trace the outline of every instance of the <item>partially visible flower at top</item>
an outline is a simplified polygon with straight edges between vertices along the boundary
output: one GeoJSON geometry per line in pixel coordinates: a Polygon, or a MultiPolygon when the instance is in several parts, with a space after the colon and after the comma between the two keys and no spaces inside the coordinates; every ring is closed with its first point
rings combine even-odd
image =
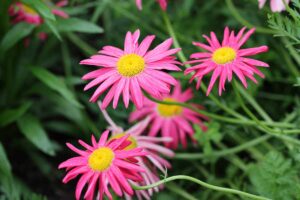
{"type": "Polygon", "coordinates": [[[90,58],[81,61],[80,64],[97,66],[99,69],[93,71],[83,76],[83,80],[95,79],[85,86],[84,91],[96,86],[98,87],[90,99],[91,102],[96,102],[99,97],[109,88],[110,88],[103,101],[102,108],[106,108],[113,99],[113,108],[117,107],[121,93],[126,108],[128,107],[130,98],[139,109],[143,106],[143,90],[153,96],[159,98],[163,94],[170,93],[170,85],[176,84],[176,80],[170,75],[162,70],[180,71],[180,68],[176,66],[180,64],[173,55],[181,50],[178,48],[170,49],[173,41],[171,38],[165,41],[152,50],[148,51],[151,44],[155,37],[154,35],[148,36],[139,44],[138,41],[140,35],[140,31],[138,30],[133,33],[127,32],[124,45],[124,50],[111,46],[106,46],[101,50],[100,50],[98,55],[94,55],[90,58]]]}
{"type": "Polygon", "coordinates": [[[200,52],[192,54],[189,58],[194,59],[186,63],[197,64],[192,67],[186,69],[184,74],[195,72],[192,77],[191,80],[197,79],[197,89],[199,88],[203,77],[213,71],[206,95],[209,95],[217,79],[219,78],[219,95],[221,95],[223,90],[225,90],[225,85],[226,79],[230,82],[232,79],[232,73],[236,74],[246,89],[247,85],[246,77],[257,83],[257,81],[254,76],[256,74],[264,79],[264,74],[257,69],[257,66],[266,67],[270,67],[267,63],[247,57],[259,54],[268,51],[268,46],[262,46],[258,47],[241,49],[241,48],[255,31],[255,29],[248,30],[244,35],[245,27],[240,30],[236,36],[234,31],[230,31],[226,26],[222,43],[219,42],[214,32],[211,32],[210,37],[203,35],[204,38],[208,41],[209,45],[198,42],[193,42],[194,45],[206,50],[206,52],[200,52]]]}
{"type": "MultiPolygon", "coordinates": [[[[130,149],[138,147],[139,148],[143,148],[147,155],[142,158],[137,158],[139,161],[139,165],[143,166],[146,171],[142,174],[144,181],[142,182],[133,182],[134,184],[142,186],[152,184],[160,180],[156,172],[156,168],[164,174],[166,169],[171,167],[171,164],[165,159],[161,156],[173,157],[175,152],[159,144],[163,142],[168,143],[172,141],[172,137],[154,137],[150,136],[142,135],[149,124],[150,118],[146,118],[129,129],[128,130],[124,130],[120,127],[116,125],[114,121],[110,118],[106,110],[101,109],[101,104],[102,103],[98,102],[100,109],[103,114],[105,119],[111,125],[108,129],[112,131],[113,135],[111,138],[111,140],[119,138],[129,134],[128,140],[132,143],[125,149],[131,150],[130,149]]],[[[147,199],[152,199],[150,198],[155,190],[157,193],[160,187],[155,187],[144,191],[136,191],[136,195],[140,198],[143,197],[147,199]]]]}
{"type": "MultiPolygon", "coordinates": [[[[133,121],[142,119],[146,117],[149,117],[151,121],[150,126],[149,136],[156,136],[160,131],[163,137],[170,137],[174,140],[170,143],[165,143],[165,146],[171,148],[175,149],[178,147],[178,143],[181,142],[181,143],[185,149],[187,145],[187,135],[191,138],[193,142],[196,142],[193,136],[195,132],[193,127],[191,123],[198,124],[204,132],[207,128],[203,123],[203,120],[208,120],[208,117],[205,116],[180,106],[174,105],[159,104],[146,99],[146,102],[143,108],[136,110],[130,114],[129,121],[133,121]]],[[[193,98],[193,94],[191,89],[188,89],[182,92],[180,84],[179,83],[175,86],[172,94],[163,96],[163,101],[170,102],[186,102],[193,98]]],[[[191,104],[199,109],[203,109],[203,107],[197,104],[191,104]]]]}
{"type": "MultiPolygon", "coordinates": [[[[284,1],[287,3],[285,4],[289,4],[290,0],[274,0],[270,0],[270,5],[272,12],[280,12],[286,9],[285,7],[286,7],[284,3],[284,1]]],[[[259,8],[261,9],[265,4],[267,0],[258,0],[259,4],[259,8]]]]}
{"type": "MultiPolygon", "coordinates": [[[[159,2],[157,3],[159,3],[161,8],[165,11],[167,8],[167,0],[155,0],[159,2]]],[[[136,4],[139,9],[142,10],[142,0],[136,0],[136,4]]]]}
{"type": "MultiPolygon", "coordinates": [[[[9,15],[13,18],[12,22],[14,23],[25,22],[31,24],[39,25],[43,23],[43,19],[37,11],[33,8],[25,4],[20,2],[15,2],[17,3],[12,4],[9,9],[9,15]]],[[[57,8],[67,5],[68,1],[66,0],[60,1],[54,5],[51,1],[47,0],[48,1],[44,1],[50,8],[51,9],[53,14],[59,16],[63,18],[68,18],[68,14],[57,8]]]]}
{"type": "Polygon", "coordinates": [[[66,183],[80,175],[80,177],[76,187],[75,195],[77,200],[79,200],[84,187],[87,185],[86,191],[84,195],[84,199],[91,200],[98,194],[101,200],[105,195],[111,200],[113,199],[112,195],[109,190],[109,185],[116,194],[121,197],[123,193],[130,196],[134,194],[134,191],[128,181],[142,182],[143,180],[141,173],[145,172],[145,169],[138,164],[137,158],[146,155],[142,148],[132,148],[129,150],[125,149],[131,144],[128,140],[128,135],[114,140],[107,141],[109,131],[105,131],[101,136],[98,142],[92,135],[92,145],[90,145],[81,140],[78,141],[86,150],[81,150],[69,143],[66,144],[69,148],[78,154],[78,156],[69,159],[59,165],[59,169],[64,168],[68,171],[67,175],[64,177],[63,182],[66,183]]]}

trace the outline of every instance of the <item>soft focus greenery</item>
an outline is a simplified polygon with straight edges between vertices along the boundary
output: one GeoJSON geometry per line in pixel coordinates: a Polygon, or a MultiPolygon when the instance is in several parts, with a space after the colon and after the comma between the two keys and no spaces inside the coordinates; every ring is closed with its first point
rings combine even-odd
{"type": "MultiPolygon", "coordinates": [[[[92,133],[98,136],[107,126],[96,104],[88,103],[93,91],[83,92],[84,82],[80,78],[94,67],[78,65],[79,61],[88,57],[107,44],[122,47],[126,32],[141,29],[142,36],[156,34],[156,44],[175,34],[184,53],[180,55],[181,62],[192,53],[200,50],[192,45],[192,41],[204,41],[202,35],[214,30],[221,39],[225,25],[237,31],[245,26],[258,28],[246,45],[248,47],[269,45],[270,51],[256,57],[270,64],[270,68],[261,69],[266,76],[264,80],[259,79],[259,85],[251,83],[246,91],[239,85],[227,84],[225,93],[219,98],[216,90],[207,98],[203,90],[195,91],[194,102],[204,105],[208,113],[216,115],[207,124],[209,130],[205,133],[195,126],[198,146],[190,145],[188,149],[178,149],[175,157],[171,161],[173,168],[167,171],[167,176],[182,174],[192,176],[211,184],[240,190],[278,200],[291,200],[300,199],[300,130],[300,55],[298,50],[300,38],[300,0],[294,0],[287,12],[272,14],[268,6],[259,11],[257,0],[170,0],[165,18],[158,4],[151,0],[144,0],[142,12],[137,9],[134,0],[70,0],[68,6],[62,9],[70,15],[68,20],[57,19],[42,6],[36,5],[34,0],[24,0],[28,5],[32,5],[43,14],[46,23],[38,27],[22,23],[11,25],[7,11],[12,0],[0,0],[0,168],[0,200],[9,200],[74,199],[75,181],[65,185],[60,182],[65,172],[57,170],[58,164],[74,154],[65,147],[65,142],[74,142],[80,138],[88,141],[92,133]],[[41,31],[49,33],[46,41],[38,40],[37,33],[41,31]],[[24,39],[30,39],[29,47],[24,45],[24,39]],[[224,118],[234,119],[235,123],[222,119],[224,118]],[[172,27],[167,25],[169,19],[172,27]]],[[[183,180],[166,183],[166,188],[152,198],[170,200],[177,199],[190,199],[229,200],[242,198],[227,193],[217,192],[183,180]]],[[[128,115],[134,108],[126,109],[120,104],[117,110],[109,108],[108,112],[119,125],[126,128],[130,126],[127,121],[128,115]]],[[[195,87],[194,83],[189,85],[188,78],[181,72],[172,74],[179,79],[184,87],[195,87]]],[[[209,78],[205,78],[204,83],[208,84],[209,78]]]]}

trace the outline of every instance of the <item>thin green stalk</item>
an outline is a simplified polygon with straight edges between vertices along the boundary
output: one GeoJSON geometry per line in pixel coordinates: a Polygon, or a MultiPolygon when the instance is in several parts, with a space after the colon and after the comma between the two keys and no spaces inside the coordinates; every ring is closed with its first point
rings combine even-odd
{"type": "Polygon", "coordinates": [[[237,83],[237,88],[242,95],[252,106],[261,116],[262,118],[268,122],[272,123],[274,121],[271,118],[261,107],[255,100],[252,96],[251,96],[238,84],[237,83]]]}
{"type": "Polygon", "coordinates": [[[249,28],[256,28],[256,31],[261,33],[270,34],[276,34],[276,32],[274,30],[262,27],[256,26],[252,24],[242,17],[242,16],[238,11],[234,5],[232,1],[233,0],[226,0],[227,7],[229,8],[230,12],[235,18],[235,19],[243,25],[249,28]]]}
{"type": "Polygon", "coordinates": [[[72,69],[71,64],[69,51],[66,43],[61,43],[61,47],[64,69],[66,77],[66,81],[68,85],[72,90],[74,93],[74,88],[72,84],[71,85],[72,73],[72,69]]]}
{"type": "Polygon", "coordinates": [[[68,33],[67,36],[68,38],[72,43],[80,48],[86,56],[89,56],[94,54],[98,51],[97,50],[89,45],[79,37],[75,34],[73,33],[68,33]]]}
{"type": "MultiPolygon", "coordinates": [[[[224,158],[232,163],[245,172],[246,172],[248,168],[247,164],[245,164],[241,158],[236,155],[231,155],[233,156],[224,157],[224,158]]],[[[224,144],[220,142],[215,142],[216,146],[223,150],[226,149],[228,149],[228,147],[224,144]]]]}
{"type": "Polygon", "coordinates": [[[209,189],[210,189],[226,193],[239,195],[239,196],[243,197],[247,197],[252,199],[261,200],[271,200],[268,198],[251,194],[241,191],[233,189],[222,187],[217,186],[209,184],[193,177],[188,176],[184,175],[177,175],[175,176],[169,177],[157,182],[150,185],[144,186],[140,186],[132,185],[133,189],[138,190],[144,190],[152,188],[171,181],[178,180],[186,180],[191,181],[209,189]]]}
{"type": "Polygon", "coordinates": [[[103,12],[107,6],[110,0],[99,0],[98,3],[98,4],[91,18],[91,22],[96,23],[103,12]]]}
{"type": "Polygon", "coordinates": [[[217,151],[210,154],[196,153],[176,153],[176,155],[172,158],[175,159],[182,159],[191,160],[202,159],[208,157],[221,157],[226,156],[231,154],[235,154],[245,150],[249,148],[257,145],[265,141],[266,141],[272,137],[271,135],[264,135],[253,140],[235,147],[227,149],[221,151],[217,151]]]}
{"type": "Polygon", "coordinates": [[[233,87],[237,97],[237,99],[243,109],[248,115],[252,120],[254,120],[257,124],[258,125],[268,133],[273,135],[284,134],[299,134],[300,132],[300,130],[275,130],[267,126],[258,119],[247,107],[244,102],[237,88],[238,87],[236,81],[233,81],[233,87]]]}
{"type": "Polygon", "coordinates": [[[166,35],[157,30],[143,21],[142,21],[140,17],[135,15],[131,12],[127,10],[120,7],[121,6],[116,6],[112,4],[111,5],[110,7],[115,11],[121,14],[125,17],[129,19],[137,24],[141,27],[142,27],[146,30],[154,34],[159,38],[161,39],[165,39],[166,37],[166,35]]]}
{"type": "Polygon", "coordinates": [[[165,185],[167,189],[168,189],[173,192],[188,200],[197,200],[197,198],[196,198],[189,193],[184,190],[174,183],[170,183],[165,185]]]}
{"type": "Polygon", "coordinates": [[[295,78],[300,77],[300,72],[297,67],[292,61],[292,60],[290,56],[287,52],[286,49],[284,49],[281,45],[277,45],[280,47],[278,47],[280,51],[280,52],[283,56],[283,57],[285,60],[286,66],[288,69],[288,70],[295,78]]]}
{"type": "MultiPolygon", "coordinates": [[[[145,93],[144,95],[150,100],[157,103],[162,104],[171,105],[175,105],[187,108],[193,111],[211,118],[214,119],[230,123],[235,124],[239,124],[253,126],[257,125],[257,122],[254,121],[241,119],[231,118],[215,114],[208,112],[207,111],[198,109],[191,105],[186,103],[176,102],[168,102],[159,100],[152,97],[149,94],[145,93]]],[[[271,123],[260,121],[259,122],[259,123],[276,127],[282,127],[282,126],[286,127],[286,126],[290,127],[290,125],[288,124],[283,123],[279,122],[275,123],[271,123]]]]}
{"type": "Polygon", "coordinates": [[[289,41],[288,39],[284,38],[282,38],[282,40],[286,47],[289,51],[293,58],[294,58],[298,65],[300,65],[300,56],[298,52],[297,52],[293,46],[289,41]]]}
{"type": "MultiPolygon", "coordinates": [[[[245,149],[245,151],[249,152],[252,156],[254,159],[259,160],[263,159],[264,157],[263,153],[261,153],[259,149],[258,149],[253,146],[248,147],[250,148],[245,149]]],[[[233,141],[237,142],[239,144],[243,144],[247,142],[247,139],[245,139],[239,134],[236,134],[228,136],[231,137],[233,141]]],[[[263,135],[265,136],[269,136],[271,139],[271,135],[263,135]]],[[[267,141],[266,140],[264,141],[263,142],[263,143],[267,141]]]]}

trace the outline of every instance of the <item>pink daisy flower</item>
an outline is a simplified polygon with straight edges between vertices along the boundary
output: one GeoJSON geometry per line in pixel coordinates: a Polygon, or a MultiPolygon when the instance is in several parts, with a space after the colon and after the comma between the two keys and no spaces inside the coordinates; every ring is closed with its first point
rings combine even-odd
{"type": "MultiPolygon", "coordinates": [[[[160,170],[164,174],[166,168],[171,168],[171,164],[168,161],[161,157],[161,155],[169,157],[173,157],[175,152],[159,144],[163,142],[167,143],[172,141],[172,137],[158,137],[146,136],[142,135],[149,124],[150,119],[149,116],[129,129],[124,131],[122,128],[116,125],[105,110],[101,109],[101,105],[99,101],[99,106],[106,120],[110,125],[109,130],[111,130],[113,134],[112,139],[123,137],[125,135],[129,135],[128,140],[132,143],[126,148],[128,149],[137,148],[135,147],[143,148],[145,152],[147,152],[146,156],[142,158],[137,158],[139,161],[139,165],[143,167],[146,171],[142,175],[144,181],[139,183],[134,181],[134,184],[139,185],[148,185],[160,181],[156,172],[156,168],[160,170]]],[[[145,197],[143,198],[150,199],[154,191],[158,193],[159,187],[149,189],[146,193],[146,191],[136,191],[136,195],[140,198],[145,197]]]]}
{"type": "MultiPolygon", "coordinates": [[[[160,5],[161,8],[165,11],[167,8],[167,0],[157,0],[157,1],[160,5]]],[[[142,0],[136,0],[136,4],[139,9],[142,10],[142,0]]]]}
{"type": "MultiPolygon", "coordinates": [[[[15,18],[13,20],[12,22],[14,23],[25,22],[31,24],[39,25],[43,23],[43,19],[42,18],[37,11],[23,3],[19,2],[17,2],[10,6],[9,11],[9,15],[15,18]]],[[[54,5],[51,1],[45,1],[49,6],[52,10],[52,13],[63,18],[68,18],[68,14],[58,9],[58,7],[61,7],[67,5],[68,1],[66,0],[62,0],[64,1],[60,1],[54,5]]]]}
{"type": "MultiPolygon", "coordinates": [[[[174,105],[159,104],[151,101],[147,100],[143,108],[135,111],[130,114],[129,121],[139,120],[145,117],[149,117],[151,126],[150,127],[149,136],[155,137],[160,130],[163,137],[170,137],[174,140],[169,143],[165,142],[165,146],[170,148],[176,149],[180,141],[185,149],[187,145],[187,135],[195,142],[193,136],[195,132],[191,124],[191,123],[198,124],[205,132],[206,126],[204,125],[202,120],[208,120],[208,117],[197,113],[189,109],[174,105]]],[[[193,94],[191,89],[188,89],[182,93],[180,84],[178,83],[175,87],[172,94],[163,96],[163,100],[169,102],[186,102],[193,98],[193,94]]],[[[193,104],[196,108],[203,109],[203,107],[199,105],[193,104]]]]}
{"type": "MultiPolygon", "coordinates": [[[[270,0],[270,5],[272,12],[280,12],[286,9],[285,6],[284,2],[283,2],[284,0],[270,0]]],[[[261,9],[265,4],[267,0],[258,0],[259,4],[259,8],[261,9]]],[[[289,4],[290,0],[285,0],[286,3],[287,4],[289,4]]]]}
{"type": "Polygon", "coordinates": [[[139,109],[143,106],[143,90],[153,96],[158,98],[163,94],[170,93],[170,85],[176,84],[176,80],[171,76],[162,70],[180,71],[180,67],[175,66],[180,64],[173,55],[181,50],[178,48],[174,49],[170,49],[172,42],[171,38],[165,41],[152,50],[148,51],[149,47],[156,36],[147,36],[139,45],[138,40],[141,32],[138,30],[133,33],[127,32],[124,45],[124,50],[111,46],[106,46],[95,55],[88,59],[81,61],[80,64],[89,65],[93,65],[101,68],[93,71],[83,76],[83,80],[95,79],[85,86],[84,91],[96,86],[98,87],[89,101],[95,102],[105,91],[109,89],[103,101],[102,107],[106,108],[113,99],[113,108],[117,107],[119,99],[122,93],[124,105],[127,109],[130,98],[139,109]]]}
{"type": "Polygon", "coordinates": [[[97,190],[100,200],[106,195],[109,199],[113,199],[108,187],[110,185],[114,192],[121,197],[123,193],[132,196],[134,192],[128,181],[140,182],[144,180],[140,172],[146,172],[144,168],[138,165],[138,157],[147,155],[142,148],[131,148],[130,150],[126,150],[127,146],[131,143],[127,140],[128,136],[125,136],[114,140],[108,141],[107,140],[109,132],[105,131],[101,136],[100,140],[97,142],[92,135],[92,146],[79,139],[79,143],[87,150],[81,150],[75,147],[71,144],[67,143],[68,147],[79,155],[64,162],[59,165],[59,169],[64,168],[68,171],[67,175],[64,177],[63,182],[66,183],[78,176],[81,176],[77,184],[75,195],[77,200],[79,200],[84,187],[87,185],[86,191],[84,195],[84,199],[93,200],[96,193],[97,190]]]}
{"type": "Polygon", "coordinates": [[[232,73],[236,74],[246,89],[247,85],[246,77],[257,83],[257,81],[254,76],[256,74],[264,79],[264,74],[260,72],[257,68],[257,66],[264,67],[270,67],[267,63],[254,59],[247,57],[259,54],[268,51],[268,46],[262,46],[258,47],[241,49],[242,46],[246,43],[250,36],[254,33],[255,29],[248,30],[244,35],[245,27],[241,29],[237,35],[235,35],[234,31],[230,31],[226,26],[224,33],[224,37],[222,43],[219,42],[214,32],[211,32],[210,38],[204,34],[203,37],[208,41],[209,45],[203,44],[204,43],[194,42],[193,44],[205,50],[207,52],[201,52],[192,54],[189,58],[195,59],[186,63],[195,64],[196,65],[185,70],[185,74],[195,72],[190,81],[197,79],[197,89],[199,88],[203,77],[213,71],[206,95],[209,95],[217,79],[219,78],[219,95],[222,95],[222,90],[225,90],[225,85],[226,79],[230,82],[232,79],[232,73]]]}

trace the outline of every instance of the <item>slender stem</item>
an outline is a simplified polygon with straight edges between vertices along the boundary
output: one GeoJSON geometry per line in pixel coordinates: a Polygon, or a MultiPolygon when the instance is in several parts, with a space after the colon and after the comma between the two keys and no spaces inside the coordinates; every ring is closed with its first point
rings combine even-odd
{"type": "Polygon", "coordinates": [[[273,122],[273,121],[269,115],[262,109],[260,105],[256,102],[254,98],[247,93],[241,86],[237,84],[237,88],[239,91],[247,101],[251,104],[253,108],[255,108],[257,112],[261,115],[261,117],[267,121],[268,122],[273,122]]]}
{"type": "MultiPolygon", "coordinates": [[[[282,40],[286,47],[289,51],[293,58],[294,58],[298,65],[300,65],[300,56],[299,54],[292,45],[289,41],[288,39],[284,38],[282,40]]],[[[298,71],[297,76],[299,73],[298,71]]]]}
{"type": "MultiPolygon", "coordinates": [[[[198,109],[191,105],[186,103],[176,102],[168,102],[159,100],[152,97],[149,94],[145,93],[144,95],[150,100],[157,103],[162,104],[171,105],[175,105],[187,108],[202,115],[206,115],[208,117],[218,120],[234,124],[239,124],[253,126],[257,125],[257,122],[255,121],[241,119],[231,118],[215,114],[208,112],[207,111],[198,109]]],[[[270,123],[261,121],[259,121],[261,124],[268,125],[276,127],[288,127],[292,126],[293,128],[293,125],[279,122],[270,123]]]]}
{"type": "Polygon", "coordinates": [[[242,151],[247,149],[251,147],[259,144],[271,138],[273,136],[269,135],[264,135],[264,136],[257,138],[251,141],[238,146],[220,151],[214,152],[210,154],[196,153],[176,153],[175,157],[172,158],[177,159],[193,160],[200,159],[207,157],[219,157],[226,156],[231,154],[235,154],[242,151]]]}
{"type": "MultiPolygon", "coordinates": [[[[252,156],[254,159],[259,160],[263,159],[264,157],[263,153],[260,152],[260,149],[258,149],[253,146],[250,146],[244,150],[248,152],[252,155],[252,156]]],[[[231,137],[233,141],[237,142],[239,144],[245,144],[247,142],[247,138],[245,138],[239,134],[230,134],[229,137],[231,137]]],[[[271,138],[272,136],[267,134],[262,137],[270,136],[268,137],[271,138]]],[[[261,145],[264,145],[262,144],[267,143],[266,140],[264,140],[261,145]]],[[[255,136],[255,138],[261,138],[256,136],[255,136]]]]}
{"type": "Polygon", "coordinates": [[[285,60],[286,65],[288,69],[287,71],[292,74],[295,78],[300,77],[300,72],[297,67],[293,62],[292,59],[288,53],[285,48],[282,47],[282,45],[278,45],[278,47],[280,51],[280,52],[283,56],[283,57],[285,60]]]}
{"type": "Polygon", "coordinates": [[[184,190],[175,184],[174,183],[171,183],[164,185],[171,191],[178,194],[179,195],[188,200],[197,200],[197,198],[196,198],[189,193],[184,190]]]}
{"type": "Polygon", "coordinates": [[[73,33],[68,33],[67,36],[70,41],[75,45],[79,47],[79,48],[83,50],[83,53],[87,56],[89,56],[94,54],[98,51],[96,49],[92,47],[88,44],[75,34],[73,33]]]}
{"type": "Polygon", "coordinates": [[[235,194],[240,196],[247,197],[252,199],[261,200],[271,200],[268,198],[251,194],[241,191],[233,189],[221,187],[209,184],[193,177],[188,176],[184,175],[178,175],[170,177],[169,177],[163,180],[157,182],[150,185],[144,186],[140,186],[132,185],[133,189],[138,190],[144,190],[155,187],[168,182],[176,180],[186,180],[191,181],[209,189],[210,189],[226,193],[235,194]]]}
{"type": "Polygon", "coordinates": [[[114,122],[109,115],[105,109],[102,109],[102,103],[101,101],[97,101],[98,106],[103,115],[105,119],[114,131],[121,129],[114,123],[114,122]]]}
{"type": "Polygon", "coordinates": [[[243,25],[249,28],[253,28],[255,27],[257,32],[268,34],[276,34],[276,32],[274,30],[265,28],[263,27],[256,26],[252,24],[242,17],[242,16],[238,11],[234,5],[232,1],[233,0],[226,0],[226,3],[233,16],[235,17],[237,21],[241,23],[243,25]]]}
{"type": "MultiPolygon", "coordinates": [[[[224,157],[224,158],[232,163],[245,172],[245,170],[246,172],[248,168],[247,164],[244,163],[241,159],[241,158],[236,155],[231,155],[233,156],[224,157]]],[[[223,150],[226,149],[228,149],[228,147],[224,144],[220,142],[217,142],[215,143],[217,147],[223,150]]]]}
{"type": "Polygon", "coordinates": [[[237,99],[244,111],[248,114],[250,118],[254,120],[257,124],[258,125],[268,133],[273,135],[284,134],[299,134],[300,132],[300,130],[275,130],[267,126],[258,119],[247,107],[244,102],[237,88],[238,87],[236,81],[233,81],[233,85],[235,93],[236,93],[237,99]]]}

